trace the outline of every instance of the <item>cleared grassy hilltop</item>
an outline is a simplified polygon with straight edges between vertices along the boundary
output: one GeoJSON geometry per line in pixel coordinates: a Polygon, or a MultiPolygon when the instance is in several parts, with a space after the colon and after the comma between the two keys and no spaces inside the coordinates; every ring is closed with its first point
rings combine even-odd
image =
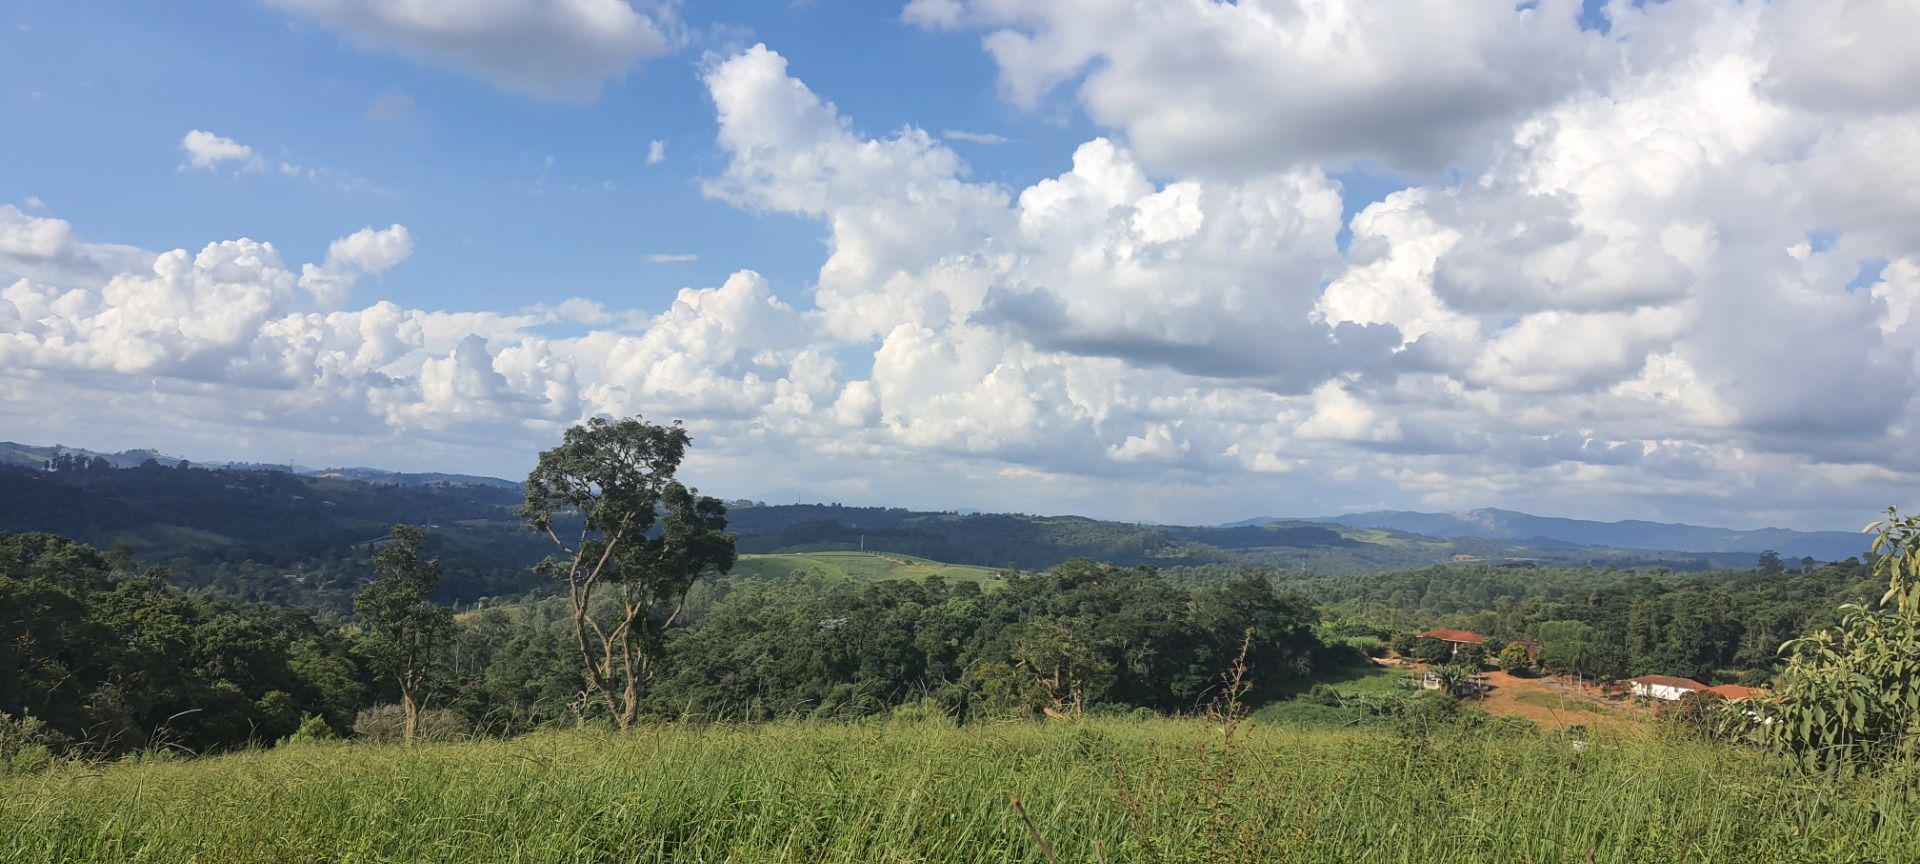
{"type": "Polygon", "coordinates": [[[989,584],[999,581],[996,570],[983,567],[950,564],[901,554],[878,552],[809,552],[805,553],[741,554],[733,571],[733,575],[783,580],[815,572],[832,581],[868,582],[890,580],[920,581],[930,576],[939,576],[950,582],[974,582],[989,584]]]}
{"type": "Polygon", "coordinates": [[[1748,751],[1640,736],[1595,739],[1581,749],[1562,736],[1474,737],[1448,732],[1428,736],[1259,724],[1240,725],[1230,743],[1222,727],[1196,720],[1094,721],[952,727],[936,721],[863,725],[669,726],[616,735],[586,731],[413,748],[325,743],[175,762],[63,768],[0,783],[0,860],[11,862],[528,862],[663,861],[924,862],[1045,861],[1034,832],[1061,862],[1179,861],[1472,862],[1909,861],[1920,855],[1920,840],[1909,828],[1920,812],[1894,778],[1856,786],[1799,778],[1748,751]],[[1033,823],[1031,832],[1010,802],[1017,795],[1033,823]]]}

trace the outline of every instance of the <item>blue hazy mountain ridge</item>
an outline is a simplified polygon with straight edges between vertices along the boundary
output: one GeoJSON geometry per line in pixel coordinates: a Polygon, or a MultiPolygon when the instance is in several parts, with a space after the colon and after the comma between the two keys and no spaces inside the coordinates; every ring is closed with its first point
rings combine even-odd
{"type": "MultiPolygon", "coordinates": [[[[1259,517],[1212,528],[1164,526],[1169,539],[1193,541],[1227,549],[1278,545],[1335,549],[1356,546],[1351,538],[1313,535],[1309,528],[1315,524],[1393,531],[1422,538],[1461,541],[1489,541],[1541,550],[1561,549],[1628,550],[1686,554],[1753,555],[1771,549],[1788,558],[1812,557],[1824,561],[1863,555],[1867,540],[1858,533],[1767,528],[1748,530],[1637,520],[1607,522],[1540,516],[1493,507],[1454,513],[1385,510],[1319,517],[1259,517]],[[1282,533],[1258,532],[1244,537],[1221,529],[1280,528],[1282,533]]],[[[433,472],[406,472],[364,467],[312,468],[297,465],[226,462],[194,462],[202,467],[278,472],[388,486],[471,486],[517,490],[519,482],[490,476],[433,472]]],[[[0,441],[0,465],[41,470],[56,453],[104,459],[117,468],[134,468],[150,459],[169,467],[183,460],[148,448],[106,452],[69,447],[0,441]]],[[[897,508],[851,508],[841,513],[911,513],[897,508]]],[[[1521,554],[1514,550],[1453,549],[1464,554],[1521,554]]],[[[1066,524],[1075,520],[1067,516],[1041,521],[1066,524]]],[[[757,515],[770,517],[781,509],[770,508],[757,515]]],[[[1721,567],[1731,562],[1716,558],[1721,567]]]]}
{"type": "Polygon", "coordinates": [[[402,472],[360,467],[308,470],[299,472],[308,476],[342,479],[374,484],[405,485],[409,486],[418,485],[484,486],[506,489],[517,489],[522,486],[519,482],[502,478],[478,475],[436,472],[402,472]]]}
{"type": "Polygon", "coordinates": [[[406,472],[364,467],[347,467],[316,469],[289,463],[258,463],[223,461],[203,462],[170,455],[148,448],[109,452],[57,445],[38,445],[0,440],[0,465],[27,468],[44,468],[55,455],[64,454],[86,459],[101,458],[116,468],[135,468],[150,459],[170,467],[186,460],[202,467],[254,471],[274,471],[376,484],[404,486],[442,485],[457,486],[481,486],[517,490],[521,484],[517,481],[489,476],[438,472],[406,472]]]}
{"type": "Polygon", "coordinates": [[[1541,516],[1491,507],[1462,512],[1446,513],[1386,510],[1317,517],[1257,517],[1233,525],[1310,522],[1337,524],[1357,528],[1387,529],[1447,539],[1470,538],[1513,542],[1537,546],[1567,546],[1668,551],[1690,553],[1732,553],[1774,551],[1787,558],[1810,557],[1821,560],[1837,560],[1864,555],[1869,541],[1861,534],[1842,531],[1804,531],[1780,528],[1738,529],[1636,520],[1609,522],[1541,516]]]}

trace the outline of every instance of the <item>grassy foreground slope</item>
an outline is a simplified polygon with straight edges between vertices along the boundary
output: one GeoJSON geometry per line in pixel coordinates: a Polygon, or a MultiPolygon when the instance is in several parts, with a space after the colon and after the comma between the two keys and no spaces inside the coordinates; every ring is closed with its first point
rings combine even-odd
{"type": "Polygon", "coordinates": [[[937,575],[951,582],[988,582],[993,580],[993,570],[983,567],[949,564],[901,554],[873,552],[811,552],[775,554],[742,554],[736,564],[733,574],[782,580],[816,572],[833,581],[867,582],[898,579],[917,581],[937,575]]]}
{"type": "Polygon", "coordinates": [[[1010,800],[1016,795],[1059,861],[1598,862],[1915,860],[1920,839],[1903,827],[1920,815],[1894,783],[1844,786],[1785,775],[1754,753],[1648,738],[1597,741],[1577,752],[1562,738],[1410,738],[1379,732],[1244,725],[1230,747],[1219,728],[1197,721],[1154,720],[950,728],[934,724],[665,727],[616,736],[591,732],[548,733],[514,740],[398,747],[322,743],[189,761],[61,769],[0,783],[0,861],[385,862],[791,861],[902,862],[1044,861],[1010,800]]]}

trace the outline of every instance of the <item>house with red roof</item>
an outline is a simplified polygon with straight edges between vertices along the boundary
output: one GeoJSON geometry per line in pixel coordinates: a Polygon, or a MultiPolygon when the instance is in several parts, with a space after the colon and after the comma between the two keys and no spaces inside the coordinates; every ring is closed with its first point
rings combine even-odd
{"type": "Polygon", "coordinates": [[[1729,700],[1734,700],[1766,695],[1770,692],[1763,688],[1759,688],[1729,684],[1709,687],[1707,691],[1729,700]]]}
{"type": "Polygon", "coordinates": [[[1471,631],[1437,628],[1417,634],[1421,638],[1431,638],[1448,643],[1451,649],[1451,654],[1456,655],[1463,646],[1472,645],[1483,645],[1487,638],[1471,631]]]}
{"type": "Polygon", "coordinates": [[[1707,685],[1687,678],[1661,675],[1649,675],[1629,679],[1633,696],[1667,701],[1678,701],[1689,693],[1706,691],[1710,689],[1707,685]]]}

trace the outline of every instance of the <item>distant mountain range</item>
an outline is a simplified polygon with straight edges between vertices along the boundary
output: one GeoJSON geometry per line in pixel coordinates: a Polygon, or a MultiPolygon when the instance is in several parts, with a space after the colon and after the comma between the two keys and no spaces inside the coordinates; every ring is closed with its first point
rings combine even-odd
{"type": "MultiPolygon", "coordinates": [[[[894,538],[895,550],[958,563],[1006,564],[993,556],[1011,554],[1024,564],[1043,566],[1071,554],[1089,554],[1125,562],[1192,563],[1234,561],[1345,572],[1418,565],[1455,556],[1477,560],[1511,559],[1593,564],[1611,560],[1628,567],[1690,556],[1708,557],[1717,566],[1745,567],[1765,549],[1789,559],[1839,560],[1864,554],[1868,540],[1860,534],[1768,528],[1744,530],[1638,520],[1607,522],[1537,516],[1515,511],[1487,508],[1452,514],[1389,510],[1321,517],[1260,517],[1215,527],[1155,526],[1061,517],[1018,517],[1018,527],[1003,514],[919,513],[911,531],[894,538]],[[1037,530],[1044,525],[1048,540],[1006,538],[1037,530]],[[1316,526],[1336,525],[1348,530],[1335,534],[1316,533],[1316,526]],[[1073,536],[1077,531],[1106,536],[1095,542],[1073,536]],[[1196,554],[1199,547],[1232,552],[1226,555],[1196,554]],[[1354,531],[1386,531],[1398,536],[1358,534],[1354,531]],[[970,537],[968,543],[950,543],[957,535],[970,537]],[[968,553],[988,556],[975,562],[968,553]]],[[[519,482],[489,476],[428,472],[399,472],[362,467],[316,469],[298,465],[195,461],[194,466],[239,471],[264,471],[317,479],[406,488],[473,487],[496,491],[519,490],[519,482]]],[[[896,531],[907,527],[893,522],[908,511],[886,508],[815,509],[800,507],[735,511],[743,539],[767,529],[763,521],[785,523],[803,512],[826,522],[843,521],[842,531],[819,549],[856,545],[863,531],[896,531]]],[[[107,453],[70,447],[0,442],[0,465],[40,470],[58,453],[103,459],[117,468],[135,468],[150,460],[170,468],[186,460],[146,448],[107,453]]]]}
{"type": "Polygon", "coordinates": [[[515,481],[488,476],[433,472],[397,472],[371,468],[352,467],[299,471],[306,476],[341,479],[380,485],[420,486],[425,485],[478,486],[505,489],[520,489],[522,484],[515,481]]]}
{"type": "MultiPolygon", "coordinates": [[[[521,484],[515,481],[488,476],[432,472],[400,472],[364,467],[351,467],[316,469],[293,464],[234,462],[190,462],[195,466],[231,470],[279,472],[306,476],[350,480],[372,484],[402,486],[477,486],[505,489],[519,489],[521,484]]],[[[168,468],[187,460],[147,448],[108,452],[56,445],[35,445],[0,441],[0,466],[44,468],[50,459],[62,453],[89,459],[102,458],[117,468],[133,468],[152,460],[168,468]]]]}
{"type": "Polygon", "coordinates": [[[54,445],[34,445],[8,441],[0,443],[0,465],[31,468],[44,468],[51,459],[62,453],[90,459],[103,458],[117,468],[133,468],[150,459],[172,466],[181,461],[178,457],[172,457],[150,449],[137,449],[111,453],[54,445]]]}
{"type": "Polygon", "coordinates": [[[1810,557],[1826,562],[1864,555],[1870,540],[1859,533],[1831,531],[1802,531],[1774,528],[1744,530],[1638,520],[1606,522],[1539,516],[1508,510],[1485,508],[1465,512],[1441,513],[1385,510],[1341,515],[1301,518],[1260,517],[1233,524],[1239,526],[1307,522],[1330,523],[1351,527],[1384,529],[1447,539],[1469,538],[1517,543],[1535,547],[1567,547],[1654,550],[1687,553],[1758,553],[1771,549],[1789,560],[1810,557]]]}

